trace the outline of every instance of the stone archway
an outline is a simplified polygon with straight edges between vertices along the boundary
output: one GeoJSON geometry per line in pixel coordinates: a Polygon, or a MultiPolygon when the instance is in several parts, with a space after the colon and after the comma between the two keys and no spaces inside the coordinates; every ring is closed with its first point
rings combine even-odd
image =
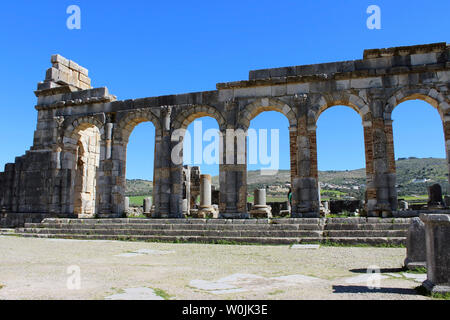
{"type": "MultiPolygon", "coordinates": [[[[197,163],[193,166],[184,166],[184,158],[185,154],[184,145],[185,139],[187,138],[186,133],[188,126],[197,119],[204,117],[215,119],[219,128],[218,137],[220,141],[223,136],[222,132],[226,126],[226,122],[225,118],[219,110],[213,107],[205,105],[198,105],[191,108],[179,111],[174,117],[171,128],[172,135],[171,140],[172,149],[173,153],[171,155],[173,180],[171,189],[174,194],[178,194],[179,198],[183,203],[181,207],[183,212],[190,212],[195,201],[196,196],[200,194],[200,188],[199,171],[202,165],[197,163]],[[195,190],[186,191],[187,185],[195,190]]],[[[219,152],[218,156],[219,160],[219,177],[223,172],[223,167],[219,156],[223,154],[222,148],[223,144],[219,141],[219,150],[214,151],[219,152]]],[[[218,199],[223,198],[222,192],[224,188],[221,184],[219,190],[222,196],[218,199]]],[[[218,203],[221,211],[224,208],[218,203]]]]}
{"type": "Polygon", "coordinates": [[[419,100],[426,102],[430,105],[435,108],[441,118],[444,136],[445,150],[446,157],[449,175],[448,181],[450,182],[450,111],[449,98],[434,87],[406,87],[394,92],[387,100],[384,110],[384,115],[385,122],[389,123],[391,132],[392,138],[388,146],[391,150],[393,160],[391,165],[395,167],[393,134],[392,125],[392,113],[397,106],[406,101],[419,100]]]}
{"type": "Polygon", "coordinates": [[[69,189],[70,207],[72,212],[80,218],[94,218],[98,211],[97,180],[100,162],[102,127],[100,122],[95,120],[95,118],[90,118],[89,122],[85,119],[78,119],[72,122],[65,131],[64,137],[66,141],[64,158],[70,159],[65,166],[72,172],[71,176],[72,182],[69,189]]]}
{"type": "Polygon", "coordinates": [[[130,111],[118,112],[116,116],[116,122],[113,134],[113,140],[115,151],[113,160],[120,169],[117,173],[117,182],[121,187],[115,194],[115,205],[118,209],[116,210],[121,214],[124,210],[126,179],[127,155],[127,148],[130,136],[136,126],[145,122],[149,122],[153,124],[155,128],[155,149],[153,165],[153,184],[152,201],[155,206],[160,206],[160,197],[159,190],[156,186],[158,177],[156,170],[156,165],[159,151],[161,148],[162,130],[160,117],[154,113],[147,109],[135,109],[137,110],[130,111]]]}

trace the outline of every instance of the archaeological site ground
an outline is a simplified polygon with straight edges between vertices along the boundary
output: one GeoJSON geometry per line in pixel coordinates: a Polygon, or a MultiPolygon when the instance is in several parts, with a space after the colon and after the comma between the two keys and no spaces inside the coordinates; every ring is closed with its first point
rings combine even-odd
{"type": "Polygon", "coordinates": [[[279,319],[282,311],[290,311],[297,319],[310,315],[302,306],[317,303],[311,316],[325,317],[322,311],[365,317],[375,311],[386,317],[388,304],[416,303],[396,309],[440,313],[429,304],[442,305],[450,301],[450,86],[449,3],[445,1],[386,1],[370,4],[358,0],[338,1],[133,1],[126,2],[89,1],[17,2],[6,2],[0,14],[3,47],[0,56],[4,76],[0,78],[0,312],[4,316],[9,303],[15,315],[24,316],[21,311],[62,316],[80,311],[91,317],[89,309],[71,304],[62,314],[46,304],[64,304],[53,300],[102,300],[99,312],[115,311],[115,304],[129,315],[137,309],[118,304],[117,300],[143,300],[144,317],[154,318],[160,313],[166,319],[243,319],[252,318],[279,319]],[[27,307],[6,300],[21,300],[34,306],[27,307]],[[374,307],[375,300],[391,300],[374,307]],[[356,303],[364,309],[362,313],[353,308],[356,303]]]}

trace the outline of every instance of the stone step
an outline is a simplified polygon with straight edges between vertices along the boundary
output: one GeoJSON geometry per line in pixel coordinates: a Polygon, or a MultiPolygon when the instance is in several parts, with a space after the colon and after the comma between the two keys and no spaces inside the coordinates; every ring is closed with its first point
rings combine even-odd
{"type": "Polygon", "coordinates": [[[170,236],[148,235],[101,235],[97,234],[91,235],[69,234],[33,234],[25,233],[21,236],[28,237],[48,238],[69,239],[92,240],[108,240],[141,241],[150,241],[157,242],[155,241],[174,242],[190,242],[213,243],[222,243],[226,242],[233,243],[264,244],[292,244],[301,243],[301,238],[290,238],[282,237],[284,238],[268,237],[215,237],[211,236],[207,237],[201,236],[170,236]]]}
{"type": "Polygon", "coordinates": [[[235,224],[248,224],[252,225],[259,224],[314,224],[318,225],[323,223],[325,219],[313,218],[288,218],[266,219],[199,219],[195,218],[181,219],[159,219],[137,218],[127,218],[105,219],[78,219],[56,218],[46,218],[40,223],[67,224],[124,224],[128,223],[139,224],[235,224]]]}
{"type": "Polygon", "coordinates": [[[71,229],[77,229],[81,228],[86,229],[132,229],[143,230],[141,229],[150,230],[315,230],[319,231],[323,229],[322,226],[314,224],[149,224],[129,223],[117,224],[108,223],[86,224],[65,224],[49,223],[26,223],[24,228],[39,228],[56,229],[60,228],[71,229]]]}
{"type": "Polygon", "coordinates": [[[9,228],[0,228],[0,235],[14,235],[15,233],[15,229],[9,228]]]}
{"type": "Polygon", "coordinates": [[[316,238],[300,238],[250,237],[215,237],[211,236],[207,237],[201,236],[171,236],[149,235],[127,235],[123,234],[113,235],[105,235],[95,234],[91,235],[71,234],[39,234],[25,233],[21,236],[27,237],[48,238],[68,239],[91,240],[108,240],[143,241],[158,242],[156,241],[173,242],[177,242],[181,241],[186,242],[217,243],[222,243],[226,242],[235,243],[262,244],[295,244],[300,243],[304,244],[311,243],[324,243],[348,245],[368,245],[372,246],[383,245],[406,245],[406,239],[402,237],[389,238],[387,237],[358,237],[360,238],[350,237],[316,238]]]}
{"type": "Polygon", "coordinates": [[[326,221],[327,224],[362,224],[371,223],[369,224],[376,223],[401,223],[409,224],[411,220],[411,218],[384,218],[368,217],[370,218],[362,217],[350,217],[346,218],[327,218],[326,221]]]}
{"type": "Polygon", "coordinates": [[[368,245],[372,246],[381,245],[395,245],[397,246],[402,245],[406,245],[406,237],[332,237],[330,238],[326,238],[322,239],[322,242],[328,243],[348,245],[368,245]]]}
{"type": "Polygon", "coordinates": [[[359,224],[337,223],[329,223],[324,226],[324,230],[407,230],[409,227],[409,223],[371,223],[359,224]]]}
{"type": "Polygon", "coordinates": [[[213,242],[260,243],[274,244],[311,243],[326,242],[349,245],[363,244],[372,245],[401,245],[406,243],[406,237],[410,219],[348,218],[337,218],[259,219],[150,219],[143,218],[97,219],[81,219],[49,218],[40,223],[26,223],[24,228],[17,228],[16,232],[25,236],[85,239],[127,240],[159,241],[213,242]]]}
{"type": "Polygon", "coordinates": [[[330,237],[334,238],[335,237],[339,238],[354,237],[358,238],[359,237],[407,237],[407,230],[327,230],[323,232],[323,237],[330,237]]]}
{"type": "Polygon", "coordinates": [[[62,228],[58,229],[36,228],[24,228],[17,231],[21,233],[42,234],[72,234],[93,235],[97,234],[102,235],[150,235],[173,236],[180,236],[229,237],[285,237],[289,238],[294,237],[321,237],[322,231],[287,231],[281,230],[253,231],[243,230],[245,231],[235,230],[226,231],[214,230],[155,230],[133,229],[86,229],[82,228],[78,229],[70,229],[62,228]]]}

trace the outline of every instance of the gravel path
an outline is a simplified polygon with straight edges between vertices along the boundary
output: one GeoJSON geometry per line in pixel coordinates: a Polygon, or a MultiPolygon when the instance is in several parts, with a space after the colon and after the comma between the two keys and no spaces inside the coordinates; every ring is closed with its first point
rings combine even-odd
{"type": "Polygon", "coordinates": [[[112,241],[87,241],[25,238],[9,236],[0,236],[0,288],[0,299],[66,299],[145,298],[148,291],[148,298],[191,299],[401,299],[427,299],[415,292],[414,288],[420,285],[420,279],[407,278],[400,271],[406,252],[405,248],[325,247],[314,249],[293,249],[288,246],[264,246],[153,243],[112,241]],[[377,276],[366,272],[371,265],[381,268],[380,289],[369,289],[368,285],[374,286],[377,276]],[[76,288],[76,271],[80,269],[80,289],[68,289],[67,282],[76,288]]]}

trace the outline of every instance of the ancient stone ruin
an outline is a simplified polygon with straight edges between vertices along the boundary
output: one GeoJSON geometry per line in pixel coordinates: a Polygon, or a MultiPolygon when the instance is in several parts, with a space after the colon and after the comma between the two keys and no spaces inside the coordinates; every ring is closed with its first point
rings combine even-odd
{"type": "Polygon", "coordinates": [[[187,198],[183,164],[172,162],[171,153],[184,136],[173,134],[186,127],[196,118],[207,116],[215,118],[227,143],[221,155],[219,191],[219,218],[249,218],[247,204],[247,166],[245,162],[245,133],[253,117],[264,111],[278,111],[289,119],[292,198],[291,217],[319,217],[319,207],[316,135],[316,121],[323,111],[335,105],[347,105],[359,113],[364,131],[367,187],[365,208],[369,217],[390,216],[397,210],[396,176],[391,113],[398,104],[406,100],[421,99],[435,107],[441,116],[447,147],[450,143],[450,108],[449,104],[450,48],[445,42],[424,45],[366,50],[362,59],[358,60],[250,71],[248,80],[217,84],[217,90],[128,100],[119,100],[104,87],[92,88],[87,70],[74,62],[57,55],[51,57],[52,67],[47,70],[45,80],[39,83],[36,90],[38,119],[32,147],[26,153],[7,165],[0,175],[0,210],[3,218],[19,220],[50,217],[121,217],[125,209],[125,186],[126,150],[129,137],[135,126],[144,121],[151,121],[156,129],[152,217],[182,218],[187,206],[182,199],[192,199],[194,191],[191,187],[187,198]],[[237,134],[227,135],[229,129],[244,133],[243,141],[237,134]],[[236,163],[235,158],[243,158],[245,163],[236,163]]]}

